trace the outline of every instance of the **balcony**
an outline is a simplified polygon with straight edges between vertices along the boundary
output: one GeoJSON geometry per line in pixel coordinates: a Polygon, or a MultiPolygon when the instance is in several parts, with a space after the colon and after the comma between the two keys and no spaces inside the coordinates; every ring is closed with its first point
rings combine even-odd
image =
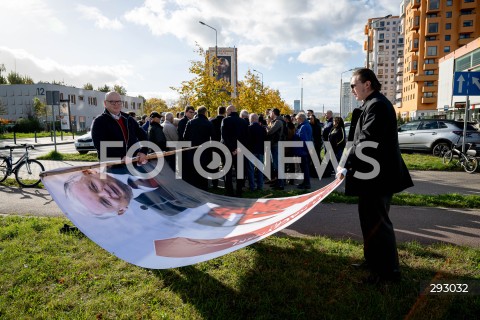
{"type": "Polygon", "coordinates": [[[475,32],[475,23],[476,23],[475,19],[473,19],[471,15],[466,15],[468,16],[462,16],[460,17],[459,26],[459,33],[471,33],[475,32]],[[464,26],[464,23],[467,21],[472,21],[472,25],[470,26],[464,26]]]}
{"type": "Polygon", "coordinates": [[[441,19],[438,17],[431,17],[426,19],[425,28],[426,34],[424,35],[428,36],[439,35],[440,33],[440,27],[442,24],[441,19]],[[436,23],[438,24],[438,27],[436,31],[429,31],[429,28],[428,28],[430,24],[433,24],[436,23]]]}
{"type": "Polygon", "coordinates": [[[466,3],[465,1],[461,1],[461,5],[460,8],[461,10],[466,9],[475,9],[477,5],[477,3],[475,3],[479,1],[468,2],[466,3]]]}
{"type": "Polygon", "coordinates": [[[459,47],[467,44],[474,40],[474,38],[460,38],[459,37],[458,42],[459,47]]]}
{"type": "Polygon", "coordinates": [[[421,4],[421,0],[414,0],[410,3],[412,4],[412,9],[415,8],[419,8],[421,4]]]}
{"type": "Polygon", "coordinates": [[[423,66],[423,70],[437,70],[438,68],[438,64],[434,63],[436,64],[424,64],[423,66]]]}
{"type": "Polygon", "coordinates": [[[422,93],[431,92],[437,92],[438,89],[437,86],[423,86],[422,89],[422,93]]]}
{"type": "Polygon", "coordinates": [[[437,81],[438,79],[438,75],[415,75],[413,81],[415,82],[432,81],[437,81]]]}
{"type": "Polygon", "coordinates": [[[437,102],[437,98],[435,97],[422,97],[422,104],[432,104],[437,102]]]}
{"type": "Polygon", "coordinates": [[[410,26],[409,31],[411,31],[418,30],[420,27],[420,11],[414,11],[412,17],[412,22],[410,26]]]}

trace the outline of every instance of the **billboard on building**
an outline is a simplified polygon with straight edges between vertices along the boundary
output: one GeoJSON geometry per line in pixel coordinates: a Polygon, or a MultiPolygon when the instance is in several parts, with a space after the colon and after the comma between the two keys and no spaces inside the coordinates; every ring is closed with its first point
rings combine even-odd
{"type": "MultiPolygon", "coordinates": [[[[217,64],[215,69],[215,73],[217,80],[222,79],[231,84],[234,90],[232,94],[235,98],[237,91],[236,93],[237,79],[237,48],[220,48],[210,47],[207,51],[207,58],[210,59],[217,55],[217,64]]],[[[212,76],[214,71],[212,68],[212,76]]]]}

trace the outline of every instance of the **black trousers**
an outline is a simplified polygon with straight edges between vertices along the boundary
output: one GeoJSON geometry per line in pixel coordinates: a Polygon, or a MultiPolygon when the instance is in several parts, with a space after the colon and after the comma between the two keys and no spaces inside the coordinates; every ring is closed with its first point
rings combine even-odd
{"type": "Polygon", "coordinates": [[[395,235],[393,225],[389,217],[390,206],[392,195],[381,195],[377,196],[359,196],[359,201],[358,206],[360,221],[364,243],[364,256],[371,270],[383,277],[389,277],[395,271],[399,271],[399,262],[395,235]]]}
{"type": "Polygon", "coordinates": [[[234,155],[233,157],[232,155],[232,166],[225,176],[225,191],[226,191],[225,195],[230,196],[237,196],[241,197],[242,195],[242,189],[244,185],[244,184],[243,174],[240,179],[236,177],[236,187],[235,192],[234,194],[233,185],[233,175],[238,176],[238,172],[239,168],[238,163],[238,155],[234,155]],[[235,173],[233,170],[235,167],[235,173]]]}

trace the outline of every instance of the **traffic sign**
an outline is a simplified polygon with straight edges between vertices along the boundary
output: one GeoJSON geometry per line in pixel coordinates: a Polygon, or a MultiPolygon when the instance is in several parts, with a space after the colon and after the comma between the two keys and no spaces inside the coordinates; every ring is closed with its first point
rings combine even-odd
{"type": "Polygon", "coordinates": [[[480,96],[480,72],[454,72],[454,81],[453,96],[480,96]]]}

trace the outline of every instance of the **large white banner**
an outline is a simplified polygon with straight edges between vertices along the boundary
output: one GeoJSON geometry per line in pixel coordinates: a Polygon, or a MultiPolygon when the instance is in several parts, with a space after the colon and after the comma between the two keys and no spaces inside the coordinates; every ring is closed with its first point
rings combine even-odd
{"type": "MultiPolygon", "coordinates": [[[[175,179],[175,175],[168,165],[163,166],[161,172],[154,178],[146,179],[129,173],[125,166],[119,165],[108,168],[106,173],[101,173],[96,164],[89,167],[82,167],[52,170],[42,173],[42,181],[58,205],[69,219],[87,236],[107,251],[128,262],[146,268],[161,269],[185,266],[215,258],[252,244],[290,225],[302,217],[340,185],[342,180],[337,179],[321,189],[296,197],[265,199],[250,199],[227,197],[206,192],[198,189],[179,179],[175,179]]],[[[155,161],[151,161],[142,168],[148,172],[152,171],[155,161]]]]}

